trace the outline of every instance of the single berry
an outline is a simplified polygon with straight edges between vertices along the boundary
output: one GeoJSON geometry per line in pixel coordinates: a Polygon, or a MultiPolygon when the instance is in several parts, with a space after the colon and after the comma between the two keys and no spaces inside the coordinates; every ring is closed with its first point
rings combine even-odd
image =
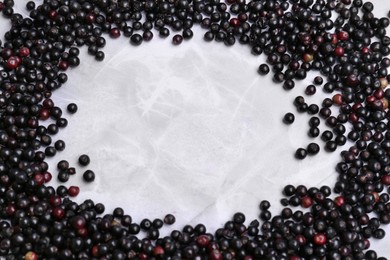
{"type": "Polygon", "coordinates": [[[295,118],[294,114],[290,112],[289,112],[285,114],[283,120],[284,123],[287,124],[292,124],[294,122],[295,118]]]}
{"type": "Polygon", "coordinates": [[[307,152],[306,150],[302,148],[298,148],[296,151],[295,156],[296,158],[301,160],[305,158],[307,156],[307,152]]]}
{"type": "Polygon", "coordinates": [[[78,160],[79,164],[82,166],[86,166],[90,163],[90,159],[88,155],[84,154],[80,156],[78,160]]]}
{"type": "Polygon", "coordinates": [[[89,182],[93,182],[95,179],[95,173],[93,171],[89,170],[88,170],[83,173],[83,177],[84,181],[89,182]]]}

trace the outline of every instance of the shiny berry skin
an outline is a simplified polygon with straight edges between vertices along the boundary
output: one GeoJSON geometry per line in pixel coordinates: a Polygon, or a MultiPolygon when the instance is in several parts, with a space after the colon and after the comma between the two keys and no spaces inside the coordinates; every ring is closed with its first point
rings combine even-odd
{"type": "Polygon", "coordinates": [[[179,34],[175,35],[172,39],[172,43],[175,45],[180,45],[182,43],[183,39],[184,38],[180,35],[179,34]]]}
{"type": "Polygon", "coordinates": [[[92,171],[90,170],[88,170],[84,172],[83,175],[83,180],[86,182],[93,182],[95,179],[95,173],[92,171]]]}
{"type": "Polygon", "coordinates": [[[11,69],[16,69],[20,64],[18,57],[14,56],[10,56],[12,57],[8,58],[6,65],[7,68],[13,70],[11,69]]]}
{"type": "Polygon", "coordinates": [[[60,207],[57,207],[52,210],[52,215],[56,220],[60,220],[64,218],[65,214],[65,210],[64,209],[60,207]]]}
{"type": "Polygon", "coordinates": [[[302,160],[302,159],[306,158],[307,154],[307,151],[306,150],[302,148],[298,148],[295,153],[295,158],[302,160]]]}
{"type": "Polygon", "coordinates": [[[34,179],[37,185],[39,186],[43,185],[45,181],[44,176],[43,174],[37,173],[34,175],[34,179]]]}
{"type": "Polygon", "coordinates": [[[230,25],[234,27],[239,27],[240,25],[240,20],[236,18],[231,18],[229,22],[230,25]]]}
{"type": "Polygon", "coordinates": [[[52,108],[54,107],[54,103],[52,99],[46,98],[48,99],[45,99],[42,103],[43,107],[46,108],[52,108]]]}
{"type": "Polygon", "coordinates": [[[371,52],[371,51],[368,47],[364,47],[361,49],[361,53],[363,54],[367,54],[371,52]]]}
{"type": "Polygon", "coordinates": [[[42,120],[47,120],[50,116],[50,110],[45,108],[42,108],[39,112],[39,119],[42,120]]]}
{"type": "Polygon", "coordinates": [[[130,43],[135,46],[140,46],[138,45],[142,44],[143,40],[143,37],[139,34],[133,34],[130,39],[130,43]]]}
{"type": "Polygon", "coordinates": [[[77,230],[85,227],[86,223],[86,219],[84,217],[80,216],[74,216],[70,221],[71,226],[75,229],[77,230]]]}
{"type": "Polygon", "coordinates": [[[91,24],[95,22],[96,18],[96,16],[92,13],[88,13],[85,17],[85,19],[86,23],[91,24]]]}
{"type": "Polygon", "coordinates": [[[223,257],[222,253],[218,250],[214,250],[210,252],[209,259],[212,260],[222,260],[223,258],[223,257]]]}
{"type": "Polygon", "coordinates": [[[339,40],[344,41],[348,40],[349,39],[349,35],[348,32],[344,31],[340,31],[337,35],[339,40]]]}
{"type": "Polygon", "coordinates": [[[19,55],[23,57],[26,57],[30,55],[30,49],[26,47],[22,47],[19,51],[19,55]]]}
{"type": "Polygon", "coordinates": [[[49,201],[50,205],[52,205],[54,207],[61,205],[62,201],[61,197],[57,196],[58,195],[54,195],[50,197],[49,201]]]}
{"type": "Polygon", "coordinates": [[[325,245],[327,240],[326,239],[326,235],[321,233],[318,233],[314,235],[313,240],[314,244],[319,245],[317,246],[321,246],[325,245]]]}
{"type": "Polygon", "coordinates": [[[80,156],[78,160],[79,164],[82,166],[86,166],[90,163],[90,159],[88,155],[84,154],[80,156]]]}
{"type": "Polygon", "coordinates": [[[341,106],[343,102],[343,98],[341,94],[335,94],[332,98],[333,103],[340,106],[340,104],[341,106]]]}
{"type": "Polygon", "coordinates": [[[305,208],[308,208],[313,205],[313,201],[311,197],[307,196],[303,196],[305,197],[302,197],[301,202],[301,206],[305,208]]]}
{"type": "Polygon", "coordinates": [[[258,73],[262,75],[267,75],[270,71],[270,69],[268,65],[266,64],[261,64],[258,69],[258,73]]]}
{"type": "Polygon", "coordinates": [[[340,57],[344,56],[344,48],[340,46],[338,46],[336,47],[334,52],[336,56],[340,57]]]}
{"type": "Polygon", "coordinates": [[[197,237],[196,240],[197,245],[199,245],[201,247],[207,247],[209,245],[210,241],[209,237],[206,235],[201,235],[197,237]]]}
{"type": "Polygon", "coordinates": [[[165,224],[170,225],[174,224],[176,220],[175,216],[171,214],[167,214],[164,218],[163,221],[165,224]]]}
{"type": "Polygon", "coordinates": [[[80,190],[80,188],[76,186],[70,186],[68,190],[68,192],[69,196],[74,197],[75,197],[79,194],[80,190]]]}
{"type": "Polygon", "coordinates": [[[55,10],[51,10],[50,12],[49,10],[49,16],[53,21],[57,16],[57,12],[55,10]]]}
{"type": "Polygon", "coordinates": [[[164,249],[160,246],[156,246],[153,250],[153,255],[157,257],[162,257],[160,256],[164,255],[164,249]]]}
{"type": "Polygon", "coordinates": [[[117,28],[112,28],[110,31],[110,37],[115,39],[116,38],[120,37],[121,34],[119,29],[117,28]]]}
{"type": "Polygon", "coordinates": [[[336,205],[336,206],[341,207],[343,204],[344,206],[345,201],[344,196],[337,196],[334,200],[334,201],[336,205]]]}
{"type": "Polygon", "coordinates": [[[77,112],[78,108],[77,104],[73,103],[70,103],[69,105],[68,103],[67,110],[70,114],[73,114],[77,112]]]}
{"type": "Polygon", "coordinates": [[[313,60],[314,57],[313,54],[309,53],[304,53],[303,56],[303,61],[308,62],[314,61],[313,60]]]}
{"type": "Polygon", "coordinates": [[[283,119],[283,122],[286,124],[292,124],[294,122],[295,118],[294,114],[289,112],[287,113],[286,113],[283,119]]]}
{"type": "Polygon", "coordinates": [[[31,251],[29,251],[25,254],[24,259],[25,260],[38,260],[38,256],[35,252],[31,251]]]}
{"type": "Polygon", "coordinates": [[[66,71],[68,69],[69,65],[70,64],[66,61],[63,61],[63,60],[59,62],[58,65],[59,69],[63,71],[66,71]]]}
{"type": "Polygon", "coordinates": [[[381,182],[385,185],[390,185],[390,175],[383,175],[381,179],[381,182]]]}
{"type": "Polygon", "coordinates": [[[44,172],[43,174],[45,184],[46,183],[50,182],[52,178],[52,174],[49,172],[44,172]]]}
{"type": "Polygon", "coordinates": [[[307,151],[309,155],[313,155],[317,154],[320,150],[320,146],[318,144],[314,143],[310,143],[307,147],[307,151]]]}

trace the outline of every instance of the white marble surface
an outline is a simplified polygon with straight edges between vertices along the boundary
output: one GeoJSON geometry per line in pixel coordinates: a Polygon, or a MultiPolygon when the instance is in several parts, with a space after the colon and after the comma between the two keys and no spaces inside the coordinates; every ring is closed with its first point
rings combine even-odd
{"type": "MultiPolygon", "coordinates": [[[[76,200],[81,201],[88,198],[105,203],[108,211],[118,206],[123,207],[135,219],[163,217],[166,213],[174,213],[177,218],[176,229],[187,223],[205,223],[212,231],[219,227],[238,210],[244,212],[250,220],[258,217],[258,203],[264,199],[271,200],[275,214],[281,209],[279,203],[282,187],[287,184],[304,184],[308,186],[333,185],[337,175],[334,168],[342,148],[331,154],[322,151],[319,155],[300,161],[295,160],[293,155],[297,147],[304,147],[312,141],[324,144],[318,139],[307,138],[309,115],[296,113],[292,102],[296,95],[303,95],[304,89],[314,78],[313,74],[295,86],[294,90],[287,92],[272,82],[271,77],[260,77],[255,70],[264,61],[264,56],[252,56],[248,47],[237,44],[231,48],[219,43],[207,43],[202,40],[203,30],[196,28],[194,39],[179,46],[172,46],[170,39],[161,40],[157,35],[154,40],[137,47],[130,46],[126,37],[108,41],[105,48],[106,58],[101,64],[86,54],[86,48],[81,49],[81,66],[68,71],[69,82],[54,94],[55,103],[65,110],[67,103],[76,102],[80,110],[74,115],[66,114],[70,125],[53,139],[64,139],[67,145],[66,150],[59,153],[51,162],[54,175],[56,171],[54,165],[61,159],[66,159],[79,171],[66,185],[80,185],[82,191],[76,200]],[[96,181],[86,185],[82,180],[82,171],[92,169],[96,174],[96,181]],[[282,123],[283,114],[292,111],[297,115],[294,125],[287,126],[282,123]],[[78,156],[85,153],[91,157],[91,163],[86,169],[77,165],[78,156]]],[[[389,237],[372,245],[382,255],[390,257],[389,237]]],[[[382,0],[375,0],[375,13],[382,16],[387,14],[390,2],[382,0]]],[[[311,103],[320,102],[325,95],[319,91],[316,95],[306,99],[311,103]]],[[[0,28],[3,33],[8,23],[0,17],[0,28]]],[[[25,13],[22,1],[16,1],[19,9],[25,13]]]]}

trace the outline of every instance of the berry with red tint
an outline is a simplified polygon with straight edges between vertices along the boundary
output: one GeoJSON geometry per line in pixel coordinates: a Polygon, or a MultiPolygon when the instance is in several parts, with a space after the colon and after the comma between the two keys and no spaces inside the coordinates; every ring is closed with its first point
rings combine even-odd
{"type": "Polygon", "coordinates": [[[70,186],[68,190],[68,192],[69,196],[74,197],[78,195],[80,191],[80,188],[76,186],[70,186]]]}

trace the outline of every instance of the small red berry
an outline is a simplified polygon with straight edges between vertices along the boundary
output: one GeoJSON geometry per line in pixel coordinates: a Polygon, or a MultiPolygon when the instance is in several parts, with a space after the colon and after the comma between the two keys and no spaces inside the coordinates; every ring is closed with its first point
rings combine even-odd
{"type": "Polygon", "coordinates": [[[88,237],[88,229],[84,227],[79,229],[78,228],[77,233],[78,235],[85,238],[86,237],[88,237]]]}
{"type": "Polygon", "coordinates": [[[32,251],[30,251],[26,253],[24,257],[24,260],[38,260],[38,257],[36,253],[32,251]]]}
{"type": "Polygon", "coordinates": [[[382,88],[377,88],[379,89],[375,90],[374,95],[376,99],[382,99],[384,96],[384,92],[382,88]]]}
{"type": "Polygon", "coordinates": [[[311,62],[313,59],[314,58],[312,54],[310,53],[304,53],[303,56],[303,60],[306,62],[311,62]]]}
{"type": "Polygon", "coordinates": [[[5,209],[6,214],[9,216],[13,216],[15,214],[16,210],[15,206],[13,205],[8,205],[5,209]]]}
{"type": "Polygon", "coordinates": [[[63,219],[63,218],[65,215],[65,210],[63,208],[57,207],[52,210],[52,214],[55,219],[59,220],[63,219]]]}
{"type": "Polygon", "coordinates": [[[16,69],[19,65],[19,60],[17,56],[10,56],[12,57],[8,58],[6,66],[9,69],[16,69]]]}
{"type": "Polygon", "coordinates": [[[50,110],[45,108],[42,108],[39,112],[39,119],[42,120],[47,120],[50,116],[50,110]]]}
{"type": "Polygon", "coordinates": [[[49,172],[44,172],[43,174],[45,183],[46,183],[50,182],[52,178],[52,174],[49,172]]]}
{"type": "Polygon", "coordinates": [[[207,250],[210,252],[214,250],[218,250],[219,249],[219,245],[214,241],[212,243],[211,241],[207,247],[207,250]]]}
{"type": "Polygon", "coordinates": [[[370,49],[367,47],[363,47],[361,51],[362,54],[366,54],[370,52],[370,49]]]}
{"type": "Polygon", "coordinates": [[[368,103],[372,103],[377,99],[375,97],[371,95],[372,96],[368,96],[366,99],[367,104],[368,103]]]}
{"type": "Polygon", "coordinates": [[[311,197],[307,196],[303,196],[305,197],[302,197],[301,202],[301,206],[305,208],[308,208],[313,205],[313,201],[311,197]]]}
{"type": "Polygon", "coordinates": [[[349,39],[349,35],[348,32],[344,31],[340,31],[338,34],[338,39],[344,41],[348,40],[349,39]]]}
{"type": "Polygon", "coordinates": [[[353,110],[356,111],[361,107],[362,107],[362,104],[357,102],[358,103],[355,103],[352,107],[353,110]]]}
{"type": "Polygon", "coordinates": [[[161,256],[164,255],[164,249],[160,246],[156,246],[153,250],[153,255],[157,257],[157,256],[161,256]]]}
{"type": "Polygon", "coordinates": [[[324,40],[323,36],[316,36],[315,41],[315,43],[320,44],[324,42],[324,40]]]}
{"type": "Polygon", "coordinates": [[[53,207],[59,206],[61,204],[62,200],[59,196],[55,195],[54,195],[50,197],[49,202],[53,207]]]}
{"type": "Polygon", "coordinates": [[[61,69],[63,71],[67,70],[69,66],[68,62],[63,60],[61,61],[60,61],[58,65],[59,69],[61,69]]]}
{"type": "Polygon", "coordinates": [[[240,26],[240,20],[236,18],[231,18],[229,22],[229,23],[231,26],[236,27],[240,26]]]}
{"type": "Polygon", "coordinates": [[[344,206],[345,200],[343,196],[337,196],[334,200],[334,201],[336,205],[336,206],[341,207],[343,204],[344,206]]]}
{"type": "Polygon", "coordinates": [[[223,258],[223,257],[222,253],[218,250],[214,250],[210,253],[209,258],[211,260],[222,260],[223,258]]]}
{"type": "Polygon", "coordinates": [[[74,216],[70,221],[71,224],[73,228],[77,230],[85,227],[86,223],[86,221],[84,217],[77,215],[79,216],[74,216]]]}
{"type": "Polygon", "coordinates": [[[339,105],[339,106],[343,104],[343,98],[341,94],[335,94],[332,99],[332,100],[335,105],[339,105]]]}
{"type": "Polygon", "coordinates": [[[25,57],[29,56],[30,54],[30,49],[26,47],[22,47],[19,51],[20,56],[25,57]]]}
{"type": "Polygon", "coordinates": [[[45,99],[42,103],[43,107],[46,108],[50,108],[54,107],[54,103],[52,99],[46,98],[48,99],[45,99]]]}
{"type": "Polygon", "coordinates": [[[96,18],[94,14],[92,13],[88,13],[85,18],[86,23],[90,24],[94,23],[96,18]]]}
{"type": "Polygon", "coordinates": [[[49,17],[52,19],[55,19],[57,16],[57,12],[55,10],[51,10],[49,13],[49,17]]]}
{"type": "Polygon", "coordinates": [[[210,241],[209,237],[206,235],[201,235],[196,238],[196,243],[201,247],[207,247],[209,245],[210,241]]]}
{"type": "Polygon", "coordinates": [[[297,235],[295,238],[295,239],[301,246],[306,244],[307,241],[304,235],[297,235]]]}
{"type": "Polygon", "coordinates": [[[316,235],[315,233],[313,240],[314,244],[321,246],[325,244],[326,242],[326,235],[321,233],[317,233],[316,235]]]}
{"type": "Polygon", "coordinates": [[[348,120],[352,123],[354,123],[358,121],[359,119],[359,117],[353,112],[351,112],[348,116],[348,120]]]}
{"type": "Polygon", "coordinates": [[[68,192],[69,196],[74,197],[78,195],[80,191],[80,188],[76,186],[70,186],[68,190],[68,192]]]}
{"type": "Polygon", "coordinates": [[[91,255],[95,257],[98,257],[99,256],[98,251],[98,245],[94,245],[91,250],[91,255]]]}
{"type": "Polygon", "coordinates": [[[334,52],[336,56],[340,57],[344,56],[344,48],[342,46],[338,46],[336,47],[334,52]]]}
{"type": "Polygon", "coordinates": [[[112,38],[116,38],[120,37],[121,34],[119,29],[117,28],[112,28],[110,31],[110,37],[112,38]]]}
{"type": "Polygon", "coordinates": [[[34,180],[38,186],[40,186],[44,184],[44,178],[43,174],[39,173],[36,173],[34,176],[34,180]]]}

